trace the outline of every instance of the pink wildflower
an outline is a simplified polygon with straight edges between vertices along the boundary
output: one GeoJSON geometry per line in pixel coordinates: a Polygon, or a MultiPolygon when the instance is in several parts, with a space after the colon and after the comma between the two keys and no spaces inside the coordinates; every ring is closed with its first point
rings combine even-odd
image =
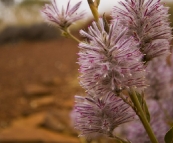
{"type": "Polygon", "coordinates": [[[72,119],[74,123],[75,128],[79,130],[81,132],[80,136],[84,136],[88,139],[91,139],[96,138],[100,136],[105,136],[112,137],[112,133],[114,129],[118,126],[122,124],[130,121],[134,119],[136,115],[136,113],[131,109],[129,105],[125,103],[118,97],[117,97],[113,94],[107,94],[102,98],[98,98],[98,96],[97,95],[95,99],[94,96],[96,95],[89,95],[85,97],[77,96],[75,96],[76,103],[74,107],[74,109],[72,113],[72,119]]]}
{"type": "Polygon", "coordinates": [[[134,36],[136,40],[140,42],[139,46],[140,50],[144,55],[143,61],[149,61],[153,58],[162,55],[166,55],[169,53],[170,45],[170,40],[172,39],[171,30],[168,20],[169,15],[168,14],[168,8],[161,4],[160,0],[154,1],[156,0],[127,0],[124,2],[119,2],[122,6],[122,8],[116,7],[115,5],[112,15],[115,21],[117,19],[119,20],[121,25],[128,28],[128,35],[132,35],[134,36]]]}
{"type": "Polygon", "coordinates": [[[101,92],[106,90],[109,91],[118,92],[124,89],[128,89],[130,87],[145,88],[145,78],[144,80],[145,73],[143,65],[141,61],[142,55],[138,48],[137,49],[136,42],[131,38],[126,38],[126,32],[127,30],[120,26],[118,26],[118,22],[114,23],[115,24],[110,25],[109,32],[106,32],[104,28],[104,23],[102,19],[99,19],[99,23],[100,27],[99,28],[95,22],[91,23],[93,24],[88,29],[88,33],[82,30],[80,32],[81,35],[87,38],[87,41],[79,44],[80,49],[78,62],[80,66],[80,73],[81,71],[80,81],[81,85],[87,90],[91,90],[93,89],[101,92]]]}
{"type": "Polygon", "coordinates": [[[63,6],[61,10],[58,7],[56,0],[52,0],[52,1],[51,5],[46,4],[42,11],[42,12],[46,19],[47,20],[51,22],[56,23],[59,28],[63,30],[63,29],[67,28],[72,24],[78,20],[82,19],[84,15],[84,12],[78,13],[76,12],[79,8],[81,4],[81,1],[76,4],[72,7],[70,5],[70,0],[69,1],[65,10],[63,6]]]}

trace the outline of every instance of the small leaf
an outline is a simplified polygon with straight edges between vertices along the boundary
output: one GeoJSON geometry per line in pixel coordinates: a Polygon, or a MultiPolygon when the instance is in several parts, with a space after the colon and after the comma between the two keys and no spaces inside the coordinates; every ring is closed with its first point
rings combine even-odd
{"type": "Polygon", "coordinates": [[[143,110],[145,114],[148,121],[149,123],[150,121],[150,115],[146,102],[144,98],[144,93],[140,94],[136,92],[136,94],[140,103],[143,110]]]}
{"type": "Polygon", "coordinates": [[[148,121],[149,123],[150,121],[151,117],[150,119],[150,113],[148,109],[148,107],[144,98],[144,94],[142,92],[143,100],[143,110],[145,114],[148,121]]]}
{"type": "Polygon", "coordinates": [[[173,127],[170,128],[170,129],[166,134],[164,138],[165,142],[166,143],[173,143],[173,127]]]}
{"type": "Polygon", "coordinates": [[[109,25],[106,18],[105,13],[103,15],[104,28],[107,33],[109,33],[109,25]]]}

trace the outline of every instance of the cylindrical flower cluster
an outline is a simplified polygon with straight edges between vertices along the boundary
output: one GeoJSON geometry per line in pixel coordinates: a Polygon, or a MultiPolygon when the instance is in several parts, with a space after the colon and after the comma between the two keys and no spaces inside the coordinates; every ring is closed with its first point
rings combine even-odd
{"type": "Polygon", "coordinates": [[[100,136],[105,136],[112,137],[112,133],[115,128],[121,124],[125,123],[134,119],[136,115],[134,111],[131,109],[129,105],[123,102],[121,98],[117,97],[113,94],[108,94],[103,97],[104,98],[99,98],[98,96],[92,95],[88,95],[85,97],[79,96],[75,96],[75,99],[76,103],[73,110],[72,117],[75,128],[82,132],[81,133],[80,136],[84,136],[90,139],[96,138],[100,136]]]}
{"type": "MultiPolygon", "coordinates": [[[[112,13],[113,20],[109,25],[105,19],[106,18],[101,18],[88,27],[88,32],[80,29],[80,33],[86,40],[81,42],[68,31],[68,27],[76,21],[80,19],[84,16],[84,12],[78,13],[77,12],[82,2],[79,2],[71,8],[69,1],[66,8],[59,9],[56,0],[53,0],[51,5],[46,5],[42,11],[47,20],[56,24],[65,34],[79,42],[79,48],[80,48],[78,61],[80,74],[80,85],[86,90],[87,96],[75,96],[75,105],[72,113],[72,117],[75,128],[81,132],[80,136],[84,136],[91,139],[101,136],[113,137],[121,139],[113,135],[113,130],[118,126],[134,119],[136,114],[144,121],[142,109],[146,110],[146,108],[143,109],[144,98],[138,94],[138,98],[134,98],[136,95],[131,92],[129,97],[127,93],[133,91],[136,93],[142,90],[143,91],[147,84],[145,79],[145,75],[149,82],[150,87],[144,91],[154,99],[159,98],[165,94],[170,95],[172,91],[170,86],[171,80],[171,72],[163,58],[154,58],[162,55],[166,55],[170,52],[171,28],[169,27],[168,16],[168,8],[161,4],[160,0],[125,0],[125,2],[120,2],[121,8],[115,6],[112,13]],[[140,109],[140,105],[135,107],[136,103],[142,104],[140,109]]],[[[158,138],[159,142],[163,143],[163,137],[168,127],[164,120],[164,114],[160,113],[161,110],[168,108],[166,103],[161,108],[157,102],[150,99],[149,104],[149,109],[151,112],[151,119],[150,123],[154,130],[154,132],[158,138]]],[[[134,123],[133,126],[128,128],[127,136],[135,143],[143,142],[148,143],[150,142],[146,133],[141,124],[134,123]]],[[[90,0],[90,3],[95,9],[90,8],[97,13],[99,2],[90,0]]],[[[172,117],[172,110],[168,113],[172,117]]]]}
{"type": "Polygon", "coordinates": [[[169,17],[168,12],[168,8],[161,4],[160,0],[127,0],[124,2],[119,2],[122,6],[122,8],[116,7],[115,5],[112,15],[114,19],[115,20],[119,19],[120,23],[120,24],[124,25],[124,27],[128,28],[128,35],[131,36],[133,35],[137,41],[138,40],[140,42],[139,46],[140,50],[144,55],[143,59],[145,62],[149,61],[153,58],[162,55],[166,55],[169,53],[170,47],[170,41],[172,38],[171,33],[171,29],[169,25],[168,18],[169,17]]]}
{"type": "Polygon", "coordinates": [[[136,87],[140,89],[145,88],[145,72],[143,64],[141,61],[142,55],[138,48],[137,49],[137,44],[132,37],[126,38],[126,34],[127,30],[122,27],[118,26],[118,22],[111,24],[109,28],[109,33],[105,29],[105,25],[103,19],[99,19],[99,28],[95,21],[91,24],[93,25],[88,28],[88,32],[81,30],[80,34],[86,38],[87,38],[87,41],[79,43],[79,47],[80,49],[78,62],[80,66],[80,70],[79,70],[81,74],[80,78],[80,82],[82,87],[89,91],[94,90],[99,94],[100,92],[107,91],[119,92],[130,87],[136,87]]]}

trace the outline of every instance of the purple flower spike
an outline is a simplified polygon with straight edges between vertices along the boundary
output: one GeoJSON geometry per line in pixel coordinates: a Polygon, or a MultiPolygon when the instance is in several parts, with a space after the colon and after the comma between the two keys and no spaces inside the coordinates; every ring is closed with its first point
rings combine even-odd
{"type": "Polygon", "coordinates": [[[144,54],[144,61],[150,61],[152,58],[157,57],[161,55],[166,55],[169,53],[170,45],[170,40],[172,39],[171,30],[168,20],[169,15],[168,14],[168,8],[161,4],[160,0],[127,0],[124,2],[120,2],[123,8],[119,8],[115,6],[112,15],[115,20],[119,20],[121,25],[123,25],[128,28],[128,35],[133,35],[140,43],[139,47],[141,52],[144,54]]]}
{"type": "Polygon", "coordinates": [[[114,129],[118,126],[122,124],[130,121],[134,119],[136,115],[134,111],[130,108],[128,104],[124,103],[120,98],[112,94],[108,94],[110,95],[106,95],[102,98],[93,98],[93,96],[89,95],[85,97],[77,96],[75,96],[76,102],[76,104],[72,113],[72,119],[74,123],[75,128],[79,130],[81,132],[80,136],[84,136],[88,139],[93,139],[101,136],[105,136],[112,137],[112,133],[114,129]]]}
{"type": "Polygon", "coordinates": [[[44,18],[50,22],[56,23],[59,28],[63,30],[64,29],[69,27],[70,25],[78,20],[82,19],[84,15],[84,12],[78,13],[76,12],[79,8],[81,4],[81,1],[76,4],[72,7],[70,5],[70,0],[69,1],[65,10],[63,6],[61,10],[58,8],[56,0],[52,0],[51,6],[46,4],[42,11],[43,15],[44,16],[46,17],[44,18]]]}
{"type": "Polygon", "coordinates": [[[100,27],[98,28],[96,23],[94,21],[88,29],[88,33],[82,30],[79,32],[82,36],[86,37],[88,42],[83,42],[78,45],[80,49],[78,62],[80,66],[80,70],[81,74],[80,79],[81,86],[88,90],[92,90],[102,92],[107,90],[108,91],[118,92],[124,89],[128,89],[130,87],[136,87],[140,89],[145,87],[145,78],[144,80],[145,73],[143,65],[141,61],[142,55],[136,45],[137,45],[133,38],[126,38],[126,29],[124,29],[120,26],[117,26],[119,22],[113,23],[115,24],[110,25],[109,32],[106,32],[104,28],[104,23],[102,19],[99,19],[99,23],[100,27]]]}

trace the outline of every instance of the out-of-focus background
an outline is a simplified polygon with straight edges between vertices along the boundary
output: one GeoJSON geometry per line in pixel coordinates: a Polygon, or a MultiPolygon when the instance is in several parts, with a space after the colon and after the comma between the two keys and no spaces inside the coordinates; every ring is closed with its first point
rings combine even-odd
{"type": "MultiPolygon", "coordinates": [[[[73,107],[74,95],[79,94],[83,94],[84,92],[78,84],[78,65],[76,65],[78,48],[75,41],[61,37],[60,31],[55,27],[44,22],[44,20],[41,15],[40,11],[45,3],[49,3],[49,0],[0,0],[0,143],[36,143],[45,142],[52,143],[50,142],[61,143],[80,143],[77,132],[76,132],[71,125],[70,118],[70,113],[73,107]]],[[[88,12],[89,20],[88,18],[75,24],[71,29],[74,34],[79,37],[78,30],[81,28],[85,29],[92,18],[87,4],[87,0],[83,0],[83,4],[80,10],[84,9],[88,12]]],[[[113,0],[109,0],[109,3],[104,0],[101,0],[100,10],[102,14],[105,10],[108,15],[113,5],[118,3],[113,0]]],[[[173,22],[173,3],[170,1],[163,1],[170,6],[170,13],[172,13],[171,20],[173,22]]],[[[65,4],[66,0],[58,0],[59,4],[65,4]]],[[[78,0],[71,0],[72,3],[78,0]]]]}

